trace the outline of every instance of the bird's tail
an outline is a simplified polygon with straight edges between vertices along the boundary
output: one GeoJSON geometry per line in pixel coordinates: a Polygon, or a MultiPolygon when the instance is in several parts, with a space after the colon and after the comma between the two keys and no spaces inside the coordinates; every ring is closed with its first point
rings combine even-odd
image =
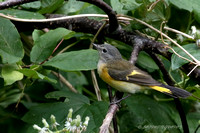
{"type": "Polygon", "coordinates": [[[191,93],[185,90],[178,88],[167,85],[162,84],[161,86],[151,86],[149,87],[153,89],[161,92],[171,96],[171,97],[178,98],[184,98],[188,97],[192,95],[191,93]]]}

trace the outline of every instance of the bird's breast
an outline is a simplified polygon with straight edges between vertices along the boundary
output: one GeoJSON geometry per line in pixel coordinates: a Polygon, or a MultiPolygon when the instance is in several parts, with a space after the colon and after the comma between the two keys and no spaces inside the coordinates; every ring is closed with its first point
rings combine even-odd
{"type": "Polygon", "coordinates": [[[141,89],[141,86],[131,83],[123,81],[116,80],[111,77],[108,72],[108,70],[106,66],[107,65],[101,62],[99,62],[98,65],[98,73],[101,79],[112,87],[118,90],[119,91],[124,92],[131,93],[133,94],[141,89]]]}

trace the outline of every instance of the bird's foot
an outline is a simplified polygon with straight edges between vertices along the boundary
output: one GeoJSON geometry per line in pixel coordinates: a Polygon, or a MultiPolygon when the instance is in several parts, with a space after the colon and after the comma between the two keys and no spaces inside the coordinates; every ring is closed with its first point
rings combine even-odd
{"type": "Polygon", "coordinates": [[[130,94],[128,94],[128,95],[120,99],[118,99],[114,98],[110,104],[110,105],[114,104],[118,104],[119,105],[122,100],[124,100],[130,96],[132,95],[130,94]]]}

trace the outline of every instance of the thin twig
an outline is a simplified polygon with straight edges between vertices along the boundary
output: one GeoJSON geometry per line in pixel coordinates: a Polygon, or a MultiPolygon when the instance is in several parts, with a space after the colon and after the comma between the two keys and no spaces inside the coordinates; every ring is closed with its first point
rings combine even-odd
{"type": "MultiPolygon", "coordinates": [[[[170,49],[179,57],[190,62],[190,63],[197,64],[191,60],[188,59],[184,57],[179,54],[165,42],[162,34],[161,35],[161,39],[164,44],[168,46],[165,46],[170,49]]],[[[160,28],[160,32],[163,33],[162,30],[162,25],[166,22],[162,22],[160,28]]]]}
{"type": "Polygon", "coordinates": [[[88,48],[93,48],[93,44],[91,43],[94,43],[97,37],[106,25],[107,23],[106,21],[98,30],[94,37],[93,38],[90,44],[90,47],[88,48]]]}
{"type": "Polygon", "coordinates": [[[188,76],[200,65],[196,65],[187,75],[188,76]]]}
{"type": "Polygon", "coordinates": [[[193,39],[195,38],[187,34],[172,28],[168,27],[165,26],[164,29],[175,33],[180,34],[188,38],[193,39]]]}
{"type": "Polygon", "coordinates": [[[65,39],[61,39],[61,40],[54,50],[53,51],[51,55],[55,52],[62,43],[64,40],[65,39]]]}
{"type": "MultiPolygon", "coordinates": [[[[175,54],[179,57],[183,59],[188,61],[189,62],[193,64],[197,64],[198,63],[194,62],[193,61],[186,58],[177,53],[174,49],[169,46],[165,46],[168,48],[172,50],[174,54],[175,54]]],[[[163,43],[164,43],[164,42],[163,41],[163,43]]]]}
{"type": "Polygon", "coordinates": [[[73,46],[79,42],[81,42],[79,41],[81,40],[77,41],[67,46],[63,49],[60,51],[59,51],[57,55],[62,53],[68,49],[73,46]]]}
{"type": "Polygon", "coordinates": [[[157,1],[153,2],[147,10],[148,11],[154,10],[153,9],[157,4],[157,3],[161,1],[159,0],[155,0],[157,1]]]}
{"type": "Polygon", "coordinates": [[[159,33],[163,36],[168,39],[177,46],[183,51],[191,58],[199,65],[200,65],[200,61],[199,61],[186,50],[175,41],[168,36],[157,29],[150,25],[146,23],[145,22],[135,18],[133,18],[133,20],[137,20],[136,21],[141,23],[147,26],[155,31],[159,33]]]}
{"type": "Polygon", "coordinates": [[[16,17],[6,15],[2,13],[0,13],[0,16],[14,21],[25,22],[48,22],[57,21],[69,19],[75,18],[86,17],[99,17],[108,18],[108,17],[107,15],[99,14],[82,14],[78,15],[66,16],[57,18],[43,19],[29,19],[15,18],[16,17]]]}
{"type": "Polygon", "coordinates": [[[91,70],[92,81],[95,89],[95,91],[97,98],[98,101],[102,101],[100,90],[98,84],[96,77],[95,72],[94,70],[91,70]]]}
{"type": "Polygon", "coordinates": [[[15,107],[16,108],[18,108],[18,106],[20,102],[24,95],[24,91],[26,86],[26,84],[23,85],[22,81],[18,81],[19,86],[21,90],[22,90],[19,98],[15,107]]]}
{"type": "Polygon", "coordinates": [[[62,75],[57,73],[57,72],[52,71],[52,72],[55,76],[59,78],[59,80],[65,84],[72,92],[77,93],[79,92],[74,88],[70,82],[65,79],[62,75]]]}

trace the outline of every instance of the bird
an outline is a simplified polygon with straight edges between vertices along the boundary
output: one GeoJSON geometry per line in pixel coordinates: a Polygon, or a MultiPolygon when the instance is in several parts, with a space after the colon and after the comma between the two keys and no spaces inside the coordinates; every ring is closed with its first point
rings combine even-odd
{"type": "Polygon", "coordinates": [[[94,44],[93,42],[93,45],[97,50],[99,54],[99,60],[97,66],[97,70],[99,75],[102,80],[112,87],[121,92],[129,93],[130,94],[134,94],[143,90],[146,88],[149,88],[160,92],[168,95],[174,98],[185,98],[191,96],[192,94],[186,90],[164,84],[159,82],[152,78],[152,76],[146,72],[140,69],[126,60],[122,58],[122,56],[117,48],[111,45],[106,43],[104,44],[94,44]]]}

